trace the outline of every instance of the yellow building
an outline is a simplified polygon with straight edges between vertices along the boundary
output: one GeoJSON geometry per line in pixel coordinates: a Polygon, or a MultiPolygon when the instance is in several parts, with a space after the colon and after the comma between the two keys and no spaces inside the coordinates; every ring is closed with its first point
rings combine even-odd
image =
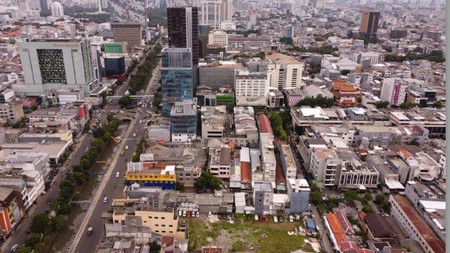
{"type": "Polygon", "coordinates": [[[176,181],[175,166],[167,166],[163,169],[158,168],[157,163],[145,162],[131,162],[127,164],[127,171],[125,177],[127,186],[136,183],[137,183],[143,186],[147,186],[160,187],[164,190],[175,190],[176,186],[176,181]]]}
{"type": "Polygon", "coordinates": [[[185,229],[181,229],[179,226],[179,219],[174,210],[170,211],[166,211],[161,209],[151,207],[146,203],[139,199],[114,199],[112,204],[114,211],[112,217],[114,223],[118,223],[125,224],[125,220],[128,215],[132,215],[140,217],[142,220],[142,225],[149,228],[154,232],[161,235],[166,236],[173,236],[182,240],[185,236],[185,229]]]}

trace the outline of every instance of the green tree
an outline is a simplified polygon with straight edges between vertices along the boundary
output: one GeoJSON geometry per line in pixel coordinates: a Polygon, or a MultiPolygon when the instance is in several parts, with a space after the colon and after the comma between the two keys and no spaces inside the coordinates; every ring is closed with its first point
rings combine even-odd
{"type": "Polygon", "coordinates": [[[153,241],[148,244],[150,247],[150,253],[159,253],[161,250],[161,246],[155,241],[153,241]]]}
{"type": "Polygon", "coordinates": [[[52,217],[50,220],[50,225],[53,231],[60,231],[64,226],[68,219],[68,217],[64,215],[59,215],[52,217]]]}
{"type": "Polygon", "coordinates": [[[203,171],[201,175],[196,181],[194,185],[197,190],[205,191],[208,190],[217,190],[221,188],[221,181],[216,177],[209,171],[203,171]]]}
{"type": "Polygon", "coordinates": [[[123,96],[119,99],[119,103],[122,108],[126,107],[132,104],[132,100],[130,96],[129,95],[125,95],[123,96]]]}
{"type": "Polygon", "coordinates": [[[404,102],[406,103],[402,103],[399,107],[402,109],[407,110],[405,109],[410,109],[415,107],[419,107],[419,104],[408,102],[404,102]]]}
{"type": "Polygon", "coordinates": [[[176,190],[178,191],[182,191],[184,188],[184,184],[180,182],[176,182],[176,190]]]}
{"type": "Polygon", "coordinates": [[[288,45],[293,45],[293,39],[289,37],[282,37],[281,39],[280,37],[280,42],[288,45]]]}
{"type": "Polygon", "coordinates": [[[30,253],[32,252],[32,248],[31,248],[27,246],[22,245],[20,246],[13,252],[18,253],[30,253]]]}
{"type": "Polygon", "coordinates": [[[86,133],[90,130],[90,125],[89,121],[85,123],[83,128],[83,132],[86,133]]]}
{"type": "Polygon", "coordinates": [[[355,200],[360,200],[360,199],[357,192],[353,190],[349,190],[344,193],[344,199],[345,199],[347,203],[349,203],[355,200]]]}
{"type": "Polygon", "coordinates": [[[35,216],[33,218],[31,225],[31,229],[33,233],[38,234],[45,234],[49,228],[50,224],[50,220],[47,214],[42,213],[35,216]]]}
{"type": "Polygon", "coordinates": [[[443,108],[445,106],[443,102],[439,100],[440,101],[436,101],[434,104],[434,108],[435,107],[439,109],[443,108]]]}
{"type": "Polygon", "coordinates": [[[389,106],[389,102],[387,101],[377,101],[379,102],[375,102],[374,105],[375,105],[377,109],[383,109],[388,107],[389,106]]]}
{"type": "Polygon", "coordinates": [[[38,234],[32,234],[25,242],[25,246],[32,248],[33,248],[40,242],[41,238],[42,237],[38,234]]]}

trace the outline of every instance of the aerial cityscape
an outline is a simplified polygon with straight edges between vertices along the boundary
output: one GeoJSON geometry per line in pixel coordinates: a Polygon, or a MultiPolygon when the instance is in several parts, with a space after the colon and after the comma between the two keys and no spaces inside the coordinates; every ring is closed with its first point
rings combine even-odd
{"type": "Polygon", "coordinates": [[[0,0],[0,222],[0,252],[29,253],[304,253],[444,253],[446,237],[446,185],[445,0],[209,0],[0,0]]]}

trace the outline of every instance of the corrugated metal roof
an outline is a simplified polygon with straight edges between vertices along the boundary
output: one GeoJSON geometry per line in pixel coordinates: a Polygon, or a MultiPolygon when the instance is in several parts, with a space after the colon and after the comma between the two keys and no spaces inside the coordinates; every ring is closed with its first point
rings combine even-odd
{"type": "Polygon", "coordinates": [[[432,229],[428,226],[420,215],[419,215],[410,202],[406,197],[399,195],[393,195],[394,200],[395,200],[411,222],[412,224],[425,240],[429,245],[434,252],[438,253],[445,252],[445,245],[443,241],[439,239],[432,229]]]}

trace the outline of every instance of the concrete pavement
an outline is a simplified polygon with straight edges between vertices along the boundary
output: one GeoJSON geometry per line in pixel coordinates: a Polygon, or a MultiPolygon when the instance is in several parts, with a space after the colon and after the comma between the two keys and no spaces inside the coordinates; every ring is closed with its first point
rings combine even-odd
{"type": "Polygon", "coordinates": [[[326,228],[324,226],[323,222],[321,218],[322,217],[319,213],[316,207],[312,203],[310,209],[312,210],[312,214],[314,215],[313,219],[320,231],[319,230],[321,244],[322,248],[327,252],[334,252],[333,248],[330,241],[328,237],[326,228]]]}

